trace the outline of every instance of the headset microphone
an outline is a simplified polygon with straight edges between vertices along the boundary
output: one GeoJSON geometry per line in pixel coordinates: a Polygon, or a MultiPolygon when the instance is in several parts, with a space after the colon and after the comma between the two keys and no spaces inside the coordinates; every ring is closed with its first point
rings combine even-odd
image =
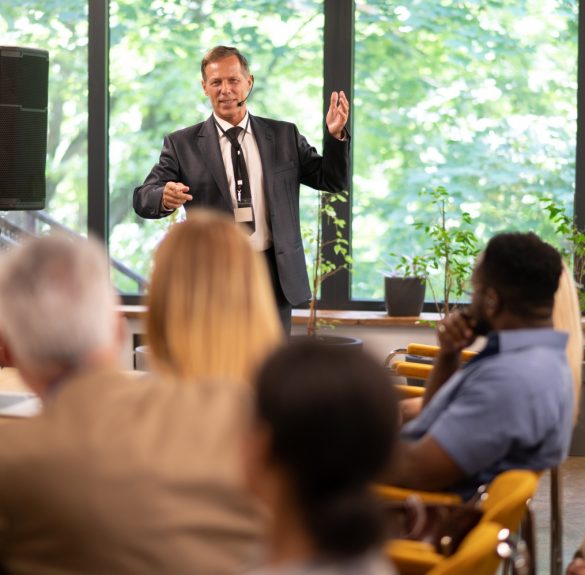
{"type": "Polygon", "coordinates": [[[242,107],[248,99],[250,96],[254,87],[254,78],[255,77],[251,76],[252,81],[252,85],[250,89],[250,90],[245,98],[237,103],[237,107],[242,107]]]}

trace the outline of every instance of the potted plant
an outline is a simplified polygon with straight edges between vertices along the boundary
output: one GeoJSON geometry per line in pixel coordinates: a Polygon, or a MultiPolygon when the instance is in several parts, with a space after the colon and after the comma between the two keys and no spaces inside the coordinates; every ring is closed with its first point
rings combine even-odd
{"type": "Polygon", "coordinates": [[[422,255],[408,256],[404,255],[400,256],[392,253],[391,256],[398,259],[398,263],[388,271],[384,271],[384,298],[387,314],[394,317],[417,316],[422,312],[426,290],[426,281],[428,273],[428,258],[422,255]]]}
{"type": "Polygon", "coordinates": [[[342,231],[347,223],[337,215],[335,204],[348,202],[348,191],[334,192],[320,191],[319,196],[315,230],[303,229],[303,238],[305,242],[305,250],[310,263],[310,279],[312,294],[309,304],[309,315],[307,323],[307,335],[326,339],[332,343],[350,345],[362,345],[362,341],[356,338],[324,336],[319,333],[320,329],[326,326],[330,328],[334,327],[334,321],[320,318],[318,314],[318,300],[321,287],[324,281],[343,270],[351,271],[352,259],[349,249],[348,241],[343,238],[342,231]],[[323,236],[323,225],[325,221],[334,231],[332,239],[325,240],[323,236]]]}

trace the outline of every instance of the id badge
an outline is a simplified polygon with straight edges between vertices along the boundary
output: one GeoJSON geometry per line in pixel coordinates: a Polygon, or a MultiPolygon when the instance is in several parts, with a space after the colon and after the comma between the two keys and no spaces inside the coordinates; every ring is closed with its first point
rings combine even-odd
{"type": "Polygon", "coordinates": [[[235,219],[236,223],[242,223],[253,222],[254,220],[253,208],[251,207],[247,207],[235,208],[234,211],[235,219]]]}

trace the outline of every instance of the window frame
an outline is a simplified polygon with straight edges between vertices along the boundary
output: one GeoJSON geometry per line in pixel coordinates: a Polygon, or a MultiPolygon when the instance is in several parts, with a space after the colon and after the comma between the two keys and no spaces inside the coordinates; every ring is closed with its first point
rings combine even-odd
{"type": "MultiPolygon", "coordinates": [[[[109,248],[109,193],[108,174],[109,170],[108,141],[109,115],[109,0],[90,0],[88,6],[88,232],[102,239],[109,248]]],[[[342,89],[349,95],[350,105],[353,100],[354,38],[355,0],[324,0],[324,80],[323,115],[327,112],[330,92],[342,89]]],[[[585,12],[585,0],[579,0],[578,4],[577,123],[574,211],[576,224],[581,229],[585,229],[585,12]]],[[[328,309],[364,310],[384,310],[383,301],[357,300],[351,298],[351,279],[349,271],[343,270],[326,280],[321,289],[320,307],[328,309]]],[[[337,206],[338,215],[348,223],[342,232],[351,249],[351,227],[352,214],[351,177],[350,173],[350,198],[348,202],[337,206]]],[[[124,295],[124,304],[138,304],[143,297],[138,295],[124,295]]],[[[323,218],[324,239],[331,238],[334,231],[323,218]]],[[[435,305],[429,302],[425,304],[425,311],[432,311],[435,305]]],[[[348,127],[351,134],[353,118],[350,113],[348,127]]]]}

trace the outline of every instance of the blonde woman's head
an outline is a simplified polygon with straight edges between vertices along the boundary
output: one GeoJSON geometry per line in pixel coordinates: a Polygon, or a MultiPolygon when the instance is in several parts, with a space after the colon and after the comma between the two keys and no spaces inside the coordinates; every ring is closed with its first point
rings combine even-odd
{"type": "Polygon", "coordinates": [[[208,210],[193,210],[186,221],[174,225],[161,243],[155,255],[147,303],[147,337],[151,351],[153,368],[187,379],[217,378],[248,382],[267,354],[279,344],[283,336],[268,275],[262,255],[253,251],[247,238],[228,217],[208,210]]]}
{"type": "Polygon", "coordinates": [[[553,310],[553,324],[555,329],[567,332],[569,336],[566,349],[568,362],[572,372],[574,387],[574,423],[578,415],[580,400],[582,381],[583,343],[583,335],[581,321],[581,314],[578,293],[570,268],[563,261],[563,268],[555,298],[553,310]]]}

